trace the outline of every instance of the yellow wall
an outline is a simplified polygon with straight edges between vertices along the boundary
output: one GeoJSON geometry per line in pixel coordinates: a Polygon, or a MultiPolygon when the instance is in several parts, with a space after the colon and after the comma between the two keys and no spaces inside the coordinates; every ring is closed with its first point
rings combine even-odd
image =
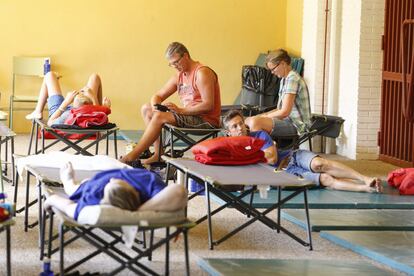
{"type": "MultiPolygon", "coordinates": [[[[11,88],[12,57],[17,55],[36,56],[48,55],[52,60],[52,69],[63,75],[61,82],[63,90],[67,91],[82,87],[90,73],[97,72],[102,76],[104,92],[112,101],[113,107],[112,121],[116,122],[122,129],[143,129],[144,125],[139,113],[140,107],[174,72],[167,65],[164,55],[165,48],[172,41],[181,41],[188,47],[193,58],[211,66],[219,75],[222,92],[222,104],[231,104],[240,90],[241,65],[254,63],[258,53],[285,46],[285,41],[289,41],[288,48],[297,49],[298,27],[291,25],[290,19],[286,28],[286,9],[290,15],[302,1],[294,0],[180,0],[161,0],[157,1],[139,0],[73,0],[69,1],[55,0],[1,0],[0,5],[0,91],[2,96],[0,106],[7,107],[11,88]],[[293,27],[296,35],[286,35],[293,27]]],[[[22,118],[27,111],[19,113],[19,120],[15,121],[15,131],[29,131],[28,122],[22,118]]],[[[34,89],[37,93],[39,84],[36,82],[34,89]]]]}
{"type": "Polygon", "coordinates": [[[302,31],[303,9],[303,0],[288,0],[286,10],[286,38],[285,45],[288,52],[296,56],[301,56],[302,38],[302,31]]]}

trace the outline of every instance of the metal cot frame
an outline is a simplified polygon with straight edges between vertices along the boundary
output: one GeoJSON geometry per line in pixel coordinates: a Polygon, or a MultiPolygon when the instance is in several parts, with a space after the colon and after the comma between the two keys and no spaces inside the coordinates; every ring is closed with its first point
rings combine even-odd
{"type": "MultiPolygon", "coordinates": [[[[144,264],[138,261],[146,256],[151,261],[153,251],[164,245],[166,246],[165,265],[165,270],[163,275],[169,275],[169,241],[175,238],[181,233],[183,233],[184,239],[185,267],[186,275],[190,275],[189,264],[188,239],[188,230],[196,224],[186,219],[178,223],[153,225],[146,225],[145,221],[142,225],[138,225],[141,231],[151,230],[150,246],[147,249],[145,241],[143,250],[136,246],[141,243],[136,238],[132,250],[136,256],[129,255],[115,246],[122,242],[122,235],[119,234],[119,230],[122,225],[88,225],[80,224],[54,208],[47,211],[42,208],[42,198],[49,196],[46,187],[53,189],[58,189],[63,190],[62,184],[58,180],[58,170],[54,168],[37,167],[27,166],[27,170],[37,178],[39,190],[39,235],[40,257],[41,259],[45,256],[51,257],[54,253],[59,252],[59,264],[60,276],[65,274],[103,252],[121,265],[114,269],[107,275],[114,275],[127,268],[138,275],[160,275],[144,264]],[[65,268],[64,257],[64,247],[81,238],[94,246],[96,250],[69,266],[65,268]],[[160,228],[165,228],[166,237],[153,244],[153,231],[160,228]],[[58,216],[59,224],[58,228],[59,232],[58,236],[53,235],[54,216],[58,216]],[[46,233],[46,222],[49,218],[47,246],[47,250],[45,255],[46,233]],[[54,239],[59,239],[59,244],[57,248],[52,249],[52,243],[54,239]],[[102,232],[112,239],[109,242],[102,237],[102,232]],[[69,232],[75,235],[65,240],[65,234],[69,232]],[[170,227],[177,227],[174,232],[170,234],[170,227]]],[[[77,177],[81,179],[95,174],[97,171],[77,171],[77,177]]]]}
{"type": "MultiPolygon", "coordinates": [[[[298,180],[298,178],[282,171],[275,173],[272,167],[264,164],[258,164],[243,166],[214,166],[201,164],[193,160],[181,158],[177,159],[165,158],[167,162],[167,176],[171,166],[176,168],[184,173],[184,180],[187,186],[189,178],[204,184],[205,198],[206,202],[207,214],[196,221],[196,225],[207,219],[208,225],[208,231],[209,249],[212,249],[229,238],[254,222],[259,221],[278,233],[281,231],[304,246],[308,246],[311,251],[313,249],[312,244],[309,213],[307,198],[307,189],[316,185],[306,180],[298,180]],[[304,196],[304,202],[307,224],[307,230],[308,241],[305,241],[288,230],[281,225],[281,210],[283,204],[302,193],[304,196]],[[232,207],[248,217],[248,221],[236,228],[232,230],[219,239],[215,240],[213,238],[212,216],[227,207],[232,207]],[[253,193],[258,189],[270,187],[268,186],[278,187],[278,198],[276,202],[261,212],[252,205],[253,193]],[[210,198],[211,193],[227,202],[214,210],[211,209],[210,198]],[[230,187],[235,185],[242,185],[246,187],[244,191],[237,195],[225,190],[226,186],[230,187]],[[291,194],[283,198],[281,196],[281,189],[284,187],[292,187],[296,190],[291,194]],[[270,220],[266,215],[277,208],[277,221],[270,220]],[[251,195],[250,204],[245,203],[242,198],[251,195]]],[[[202,191],[202,190],[190,196],[190,199],[202,191]]]]}
{"type": "Polygon", "coordinates": [[[117,137],[116,135],[119,128],[117,126],[113,126],[107,129],[73,129],[53,128],[49,126],[43,121],[35,118],[32,122],[32,126],[28,151],[28,155],[30,155],[32,146],[34,139],[34,154],[43,153],[49,148],[62,141],[66,146],[60,150],[65,151],[71,148],[75,150],[77,154],[89,155],[90,156],[98,154],[98,146],[101,141],[106,140],[106,153],[108,156],[109,150],[109,139],[110,135],[113,135],[114,141],[115,158],[118,158],[117,147],[117,137]],[[45,141],[45,133],[48,132],[57,139],[46,146],[45,141]],[[68,137],[72,134],[83,134],[83,137],[73,142],[68,137]],[[80,146],[79,143],[88,139],[96,135],[96,139],[84,146],[80,146]],[[87,150],[95,145],[95,153],[93,154],[87,150]],[[41,139],[41,148],[39,151],[39,139],[41,139]],[[39,138],[39,130],[41,133],[41,138],[39,138]]]}

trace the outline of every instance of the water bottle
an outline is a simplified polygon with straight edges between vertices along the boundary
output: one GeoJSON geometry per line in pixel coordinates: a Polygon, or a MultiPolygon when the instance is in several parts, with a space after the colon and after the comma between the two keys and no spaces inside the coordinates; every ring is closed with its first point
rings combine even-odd
{"type": "Polygon", "coordinates": [[[51,68],[50,61],[49,59],[45,59],[44,64],[44,75],[46,75],[49,71],[50,73],[51,68]]]}
{"type": "Polygon", "coordinates": [[[54,276],[54,274],[52,270],[51,269],[50,259],[46,258],[44,258],[43,267],[43,271],[38,275],[43,276],[54,276]]]}

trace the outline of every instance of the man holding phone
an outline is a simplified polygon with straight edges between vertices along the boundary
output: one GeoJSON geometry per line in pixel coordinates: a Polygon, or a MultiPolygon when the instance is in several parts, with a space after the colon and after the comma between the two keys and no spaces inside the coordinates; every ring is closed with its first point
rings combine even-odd
{"type": "Polygon", "coordinates": [[[220,89],[217,74],[210,68],[192,59],[186,47],[182,44],[178,42],[173,42],[168,47],[166,51],[166,57],[169,62],[169,66],[175,68],[177,72],[173,75],[161,89],[152,96],[150,103],[144,105],[141,110],[142,116],[147,127],[141,139],[132,151],[122,158],[121,161],[127,163],[133,162],[137,160],[141,154],[153,144],[155,153],[150,157],[142,161],[143,164],[150,164],[159,160],[159,136],[164,124],[169,124],[181,127],[190,128],[206,128],[206,129],[219,127],[220,123],[221,104],[220,95],[220,89]],[[163,102],[176,92],[177,92],[183,107],[180,107],[171,102],[163,102]]]}

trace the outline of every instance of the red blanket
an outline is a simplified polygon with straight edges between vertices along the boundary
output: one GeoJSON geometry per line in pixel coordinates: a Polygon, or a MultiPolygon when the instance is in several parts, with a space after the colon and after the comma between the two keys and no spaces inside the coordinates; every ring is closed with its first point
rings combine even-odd
{"type": "Polygon", "coordinates": [[[402,195],[414,195],[414,168],[402,168],[393,171],[388,174],[387,180],[389,185],[399,189],[399,193],[402,195]]]}
{"type": "Polygon", "coordinates": [[[201,163],[207,164],[226,165],[241,165],[252,164],[260,162],[266,162],[263,151],[261,151],[261,148],[264,144],[264,140],[247,136],[240,136],[238,137],[220,137],[204,141],[192,147],[192,151],[195,157],[195,160],[201,163]]]}
{"type": "Polygon", "coordinates": [[[79,126],[83,128],[87,128],[93,126],[97,126],[104,125],[108,123],[108,115],[112,112],[109,108],[105,106],[93,105],[84,105],[84,106],[70,110],[70,113],[68,117],[65,121],[65,124],[71,125],[75,125],[79,126]]]}

